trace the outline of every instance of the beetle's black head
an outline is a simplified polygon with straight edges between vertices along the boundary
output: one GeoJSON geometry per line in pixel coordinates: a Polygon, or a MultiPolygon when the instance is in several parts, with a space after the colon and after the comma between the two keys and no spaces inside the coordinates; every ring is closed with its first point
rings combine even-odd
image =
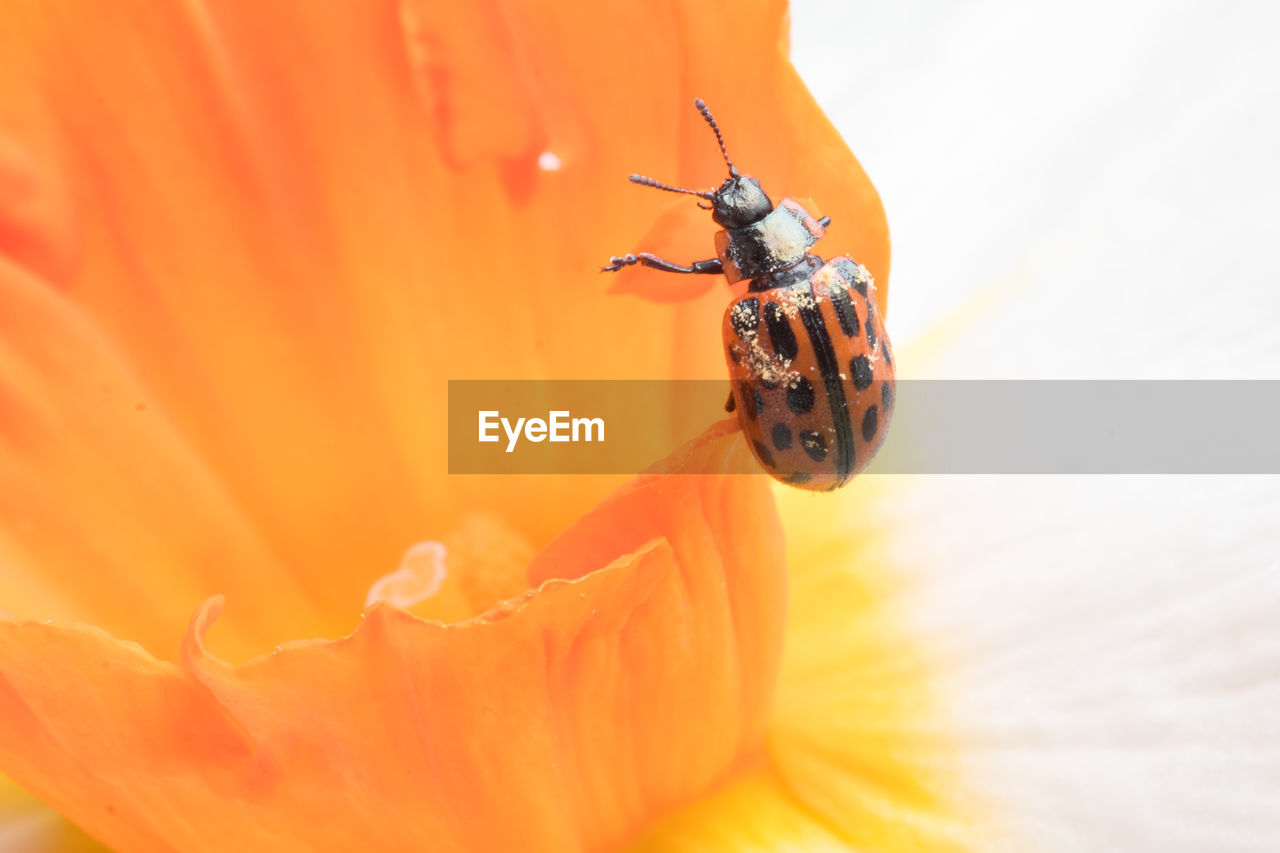
{"type": "Polygon", "coordinates": [[[670,186],[644,176],[634,174],[629,177],[632,182],[667,191],[691,194],[707,200],[710,204],[701,206],[712,211],[713,221],[727,229],[741,228],[759,221],[773,210],[773,204],[756,178],[739,174],[729,157],[719,128],[704,101],[697,99],[695,105],[715,134],[729,171],[729,177],[715,191],[699,191],[670,186]]]}
{"type": "Polygon", "coordinates": [[[773,204],[756,178],[748,176],[735,175],[728,179],[716,190],[711,199],[712,216],[715,222],[727,229],[741,228],[759,221],[773,210],[773,204]]]}

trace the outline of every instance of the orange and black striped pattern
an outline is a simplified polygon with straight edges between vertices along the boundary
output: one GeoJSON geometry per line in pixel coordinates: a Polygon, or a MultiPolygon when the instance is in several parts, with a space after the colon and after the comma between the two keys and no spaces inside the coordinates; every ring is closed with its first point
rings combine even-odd
{"type": "Polygon", "coordinates": [[[761,465],[781,481],[810,490],[833,490],[845,484],[869,463],[885,437],[893,411],[895,384],[890,345],[873,298],[874,285],[868,271],[845,256],[828,262],[804,281],[749,293],[733,301],[725,314],[723,332],[734,403],[744,435],[761,465]]]}

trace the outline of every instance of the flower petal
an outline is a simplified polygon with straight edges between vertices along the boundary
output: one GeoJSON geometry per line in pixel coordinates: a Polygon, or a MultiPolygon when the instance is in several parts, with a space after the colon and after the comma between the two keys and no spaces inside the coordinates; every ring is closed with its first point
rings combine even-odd
{"type": "MultiPolygon", "coordinates": [[[[216,642],[235,657],[290,636],[335,635],[376,578],[393,569],[410,543],[443,539],[476,511],[491,513],[538,547],[618,484],[617,478],[448,478],[442,452],[448,378],[701,378],[723,375],[719,327],[724,291],[672,307],[612,296],[597,266],[647,233],[668,201],[624,182],[638,168],[701,184],[722,173],[719,153],[690,102],[698,95],[713,103],[737,159],[780,194],[816,197],[833,217],[831,251],[850,251],[883,280],[888,263],[884,221],[874,189],[793,72],[785,53],[785,4],[777,0],[684,4],[658,11],[643,3],[575,7],[421,3],[135,4],[128,15],[86,16],[72,0],[15,0],[0,26],[0,249],[44,295],[81,319],[76,327],[32,316],[30,338],[63,339],[88,363],[108,349],[132,382],[111,381],[101,393],[100,423],[113,442],[91,441],[86,453],[114,453],[121,463],[90,484],[66,444],[36,433],[5,463],[43,472],[42,495],[22,494],[6,516],[0,551],[31,552],[3,569],[6,579],[52,561],[46,587],[8,605],[19,616],[91,619],[157,648],[221,572],[293,585],[271,612],[289,625],[258,625],[255,608],[234,608],[216,642]],[[138,422],[160,419],[187,462],[154,475],[181,495],[217,492],[215,519],[193,504],[179,533],[205,523],[204,541],[228,541],[211,554],[191,554],[164,523],[142,515],[113,532],[112,561],[132,562],[130,590],[155,590],[155,607],[137,607],[137,595],[77,594],[68,566],[97,564],[92,554],[55,554],[76,531],[113,529],[109,519],[74,514],[99,493],[137,494],[156,428],[138,422]],[[730,67],[702,44],[727,42],[753,62],[730,67]],[[41,519],[21,547],[8,543],[28,513],[41,519]],[[562,163],[556,172],[538,168],[543,146],[562,163]],[[150,624],[135,632],[118,615],[131,610],[150,624]],[[68,498],[60,516],[51,495],[68,498]]],[[[49,412],[83,404],[57,395],[62,376],[35,373],[13,400],[47,390],[49,412]]],[[[21,340],[18,314],[0,313],[0,338],[21,340]]]]}
{"type": "MultiPolygon", "coordinates": [[[[623,842],[659,814],[704,791],[757,751],[771,704],[783,629],[785,574],[779,529],[765,477],[733,475],[643,477],[588,515],[536,560],[530,575],[566,574],[469,622],[443,626],[379,604],[345,640],[296,642],[240,666],[230,666],[206,651],[202,636],[223,605],[215,598],[197,612],[183,649],[183,668],[163,662],[94,628],[0,621],[0,762],[22,783],[112,846],[140,850],[165,844],[183,850],[284,847],[597,850],[623,842]],[[611,550],[606,540],[616,531],[626,531],[611,550]]],[[[708,442],[701,454],[733,467],[750,463],[739,436],[708,442]]]]}
{"type": "Polygon", "coordinates": [[[776,711],[770,734],[770,754],[788,789],[853,848],[892,851],[971,849],[967,826],[981,812],[968,792],[943,703],[935,693],[939,661],[913,634],[906,587],[884,536],[883,507],[893,504],[896,492],[895,478],[864,478],[816,508],[810,495],[780,495],[780,506],[790,532],[789,560],[794,567],[791,626],[776,711]]]}
{"type": "Polygon", "coordinates": [[[813,814],[788,791],[777,775],[766,768],[737,780],[657,823],[628,853],[814,853],[834,853],[852,849],[830,830],[822,818],[813,814]]]}
{"type": "Polygon", "coordinates": [[[316,608],[295,577],[285,570],[219,478],[212,472],[112,344],[71,300],[0,258],[0,317],[6,331],[0,339],[0,514],[8,525],[0,530],[0,606],[10,614],[69,619],[91,611],[103,628],[143,642],[167,655],[177,652],[171,640],[184,628],[173,605],[221,592],[273,604],[246,615],[224,640],[223,648],[237,655],[260,648],[264,637],[289,638],[316,622],[316,608]]]}
{"type": "Polygon", "coordinates": [[[788,562],[792,569],[787,641],[768,738],[768,758],[751,777],[689,807],[653,829],[640,850],[872,850],[884,852],[988,850],[985,806],[972,794],[946,703],[934,688],[944,663],[914,635],[907,590],[885,534],[885,516],[900,490],[894,478],[863,478],[836,494],[819,496],[778,488],[779,508],[788,534],[788,562]]]}
{"type": "Polygon", "coordinates": [[[105,848],[37,799],[0,775],[0,850],[27,853],[104,853],[105,848]]]}

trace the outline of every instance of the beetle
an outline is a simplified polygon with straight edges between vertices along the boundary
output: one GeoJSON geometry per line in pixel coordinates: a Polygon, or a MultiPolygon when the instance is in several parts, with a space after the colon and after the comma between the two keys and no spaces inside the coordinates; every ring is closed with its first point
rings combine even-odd
{"type": "Polygon", "coordinates": [[[728,154],[721,130],[706,104],[699,98],[694,104],[715,135],[730,175],[716,189],[701,191],[672,186],[635,173],[628,178],[634,183],[664,191],[696,195],[721,229],[715,236],[716,257],[681,265],[644,252],[613,257],[601,271],[615,272],[635,264],[674,274],[724,275],[730,285],[747,280],[746,292],[729,302],[721,332],[732,387],[725,410],[735,412],[755,458],[770,475],[785,483],[817,492],[839,489],[866,467],[883,442],[895,406],[895,371],[888,337],[874,300],[875,285],[869,271],[846,255],[827,261],[810,252],[830,223],[830,217],[816,218],[797,201],[786,197],[775,206],[756,178],[739,173],[728,154]]]}

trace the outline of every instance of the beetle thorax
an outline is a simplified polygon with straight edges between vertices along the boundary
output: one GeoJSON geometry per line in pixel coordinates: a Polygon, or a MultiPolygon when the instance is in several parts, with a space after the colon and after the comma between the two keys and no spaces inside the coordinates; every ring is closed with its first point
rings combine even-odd
{"type": "Polygon", "coordinates": [[[756,222],[740,227],[728,228],[716,234],[716,248],[729,283],[782,271],[805,260],[809,250],[825,232],[822,227],[802,206],[790,199],[786,199],[756,222]]]}

